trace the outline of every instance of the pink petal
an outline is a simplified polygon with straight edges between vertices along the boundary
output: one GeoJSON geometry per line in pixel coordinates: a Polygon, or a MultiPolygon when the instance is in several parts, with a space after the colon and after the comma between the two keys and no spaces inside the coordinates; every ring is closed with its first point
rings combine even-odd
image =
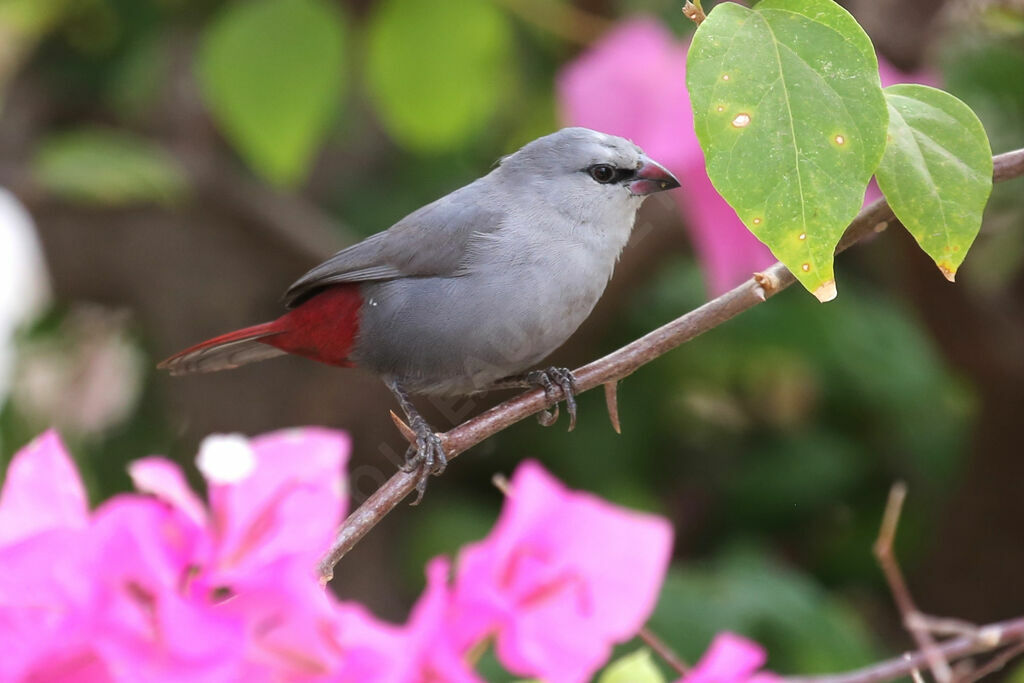
{"type": "MultiPolygon", "coordinates": [[[[299,555],[311,567],[331,539],[344,514],[347,501],[343,474],[350,450],[349,438],[345,433],[321,428],[303,428],[276,432],[252,439],[249,443],[255,467],[236,481],[210,481],[209,492],[213,523],[220,539],[222,570],[235,569],[244,574],[245,569],[272,562],[285,555],[299,555]]],[[[216,452],[208,460],[216,460],[216,452]]]]}
{"type": "Polygon", "coordinates": [[[724,632],[717,635],[703,656],[690,673],[681,679],[679,683],[749,683],[755,678],[767,683],[773,678],[774,674],[754,674],[766,661],[766,654],[763,647],[741,636],[728,632],[724,632]]]}
{"type": "Polygon", "coordinates": [[[211,543],[204,530],[177,509],[152,498],[124,493],[109,500],[96,509],[91,536],[91,549],[95,556],[94,582],[116,593],[127,590],[157,594],[186,586],[196,572],[210,563],[211,543]]]}
{"type": "Polygon", "coordinates": [[[693,138],[692,114],[685,85],[686,46],[676,42],[671,32],[655,19],[640,17],[622,22],[599,41],[562,70],[557,79],[556,86],[562,119],[570,123],[631,139],[655,159],[670,169],[680,169],[690,164],[695,148],[686,144],[686,137],[693,138]]]}
{"type": "Polygon", "coordinates": [[[32,670],[19,680],[25,683],[113,683],[117,679],[105,660],[97,653],[91,649],[72,650],[64,646],[59,652],[55,652],[49,657],[39,662],[32,670]]]}
{"type": "Polygon", "coordinates": [[[248,664],[274,674],[276,679],[289,680],[297,676],[325,675],[337,669],[341,662],[341,648],[338,643],[339,619],[334,599],[310,572],[308,565],[299,564],[289,556],[237,579],[231,586],[218,586],[215,581],[203,586],[211,594],[221,590],[230,596],[216,604],[215,609],[221,614],[233,616],[246,627],[245,658],[248,664]]]}
{"type": "Polygon", "coordinates": [[[237,679],[245,633],[237,619],[219,613],[208,600],[193,597],[190,585],[199,580],[212,558],[212,544],[202,528],[180,510],[154,498],[123,494],[108,501],[95,511],[92,535],[93,570],[91,580],[101,596],[93,618],[97,620],[96,649],[115,671],[130,671],[139,680],[169,681],[174,680],[216,681],[237,679]]]}
{"type": "Polygon", "coordinates": [[[881,83],[883,87],[904,83],[913,83],[936,87],[941,87],[941,78],[937,73],[928,69],[921,69],[911,72],[905,72],[894,66],[880,54],[877,56],[881,83]]]}
{"type": "Polygon", "coordinates": [[[32,672],[54,671],[58,663],[69,660],[69,670],[75,670],[74,660],[88,650],[93,632],[93,615],[98,603],[92,577],[91,554],[86,530],[59,528],[35,534],[17,543],[0,548],[0,680],[21,680],[32,672]]]}
{"type": "Polygon", "coordinates": [[[708,293],[713,296],[726,292],[750,278],[756,272],[761,271],[777,261],[770,250],[748,231],[729,204],[715,190],[704,167],[702,155],[700,165],[691,166],[685,175],[684,191],[672,193],[676,202],[689,227],[694,248],[707,282],[708,293]]]}
{"type": "Polygon", "coordinates": [[[94,645],[113,670],[130,674],[129,680],[150,681],[217,681],[240,680],[244,639],[241,625],[216,613],[208,605],[187,601],[173,591],[166,591],[143,598],[126,592],[113,596],[94,645]]]}
{"type": "Polygon", "coordinates": [[[8,544],[31,535],[58,528],[80,529],[87,525],[89,516],[86,494],[74,463],[54,430],[48,430],[19,451],[9,465],[0,498],[0,545],[8,544]]]}
{"type": "Polygon", "coordinates": [[[766,656],[763,648],[757,644],[742,637],[725,631],[717,635],[704,655],[686,679],[692,683],[723,683],[727,681],[743,680],[753,673],[764,663],[766,656]]]}
{"type": "Polygon", "coordinates": [[[129,474],[137,490],[143,493],[151,494],[169,503],[180,510],[198,525],[206,525],[206,513],[203,503],[188,485],[180,468],[177,464],[165,458],[153,456],[132,462],[128,467],[129,474]]]}
{"type": "Polygon", "coordinates": [[[333,673],[339,683],[362,683],[366,681],[375,681],[399,683],[410,678],[401,678],[410,668],[408,638],[403,628],[379,621],[362,606],[354,603],[345,603],[336,609],[337,625],[335,634],[342,657],[340,668],[333,673]]]}
{"type": "Polygon", "coordinates": [[[633,636],[653,609],[669,561],[672,539],[671,528],[664,519],[624,510],[588,494],[568,491],[537,464],[529,461],[519,466],[513,479],[511,495],[494,530],[484,541],[465,548],[460,556],[454,600],[454,628],[461,643],[472,644],[496,630],[498,658],[514,673],[556,680],[586,680],[609,656],[612,646],[633,636]]]}
{"type": "Polygon", "coordinates": [[[447,558],[439,557],[429,561],[426,569],[427,587],[411,612],[406,630],[408,639],[408,650],[413,656],[407,661],[406,680],[439,680],[454,683],[478,683],[483,680],[467,667],[463,657],[465,653],[463,645],[457,642],[454,633],[449,627],[449,619],[452,614],[452,596],[448,584],[450,564],[447,558]]]}

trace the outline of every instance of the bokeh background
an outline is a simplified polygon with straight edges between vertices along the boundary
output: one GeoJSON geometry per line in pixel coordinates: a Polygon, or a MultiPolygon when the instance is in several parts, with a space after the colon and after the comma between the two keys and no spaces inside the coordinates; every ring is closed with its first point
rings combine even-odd
{"type": "MultiPolygon", "coordinates": [[[[278,316],[283,289],[317,261],[486,172],[498,157],[564,124],[635,110],[638,143],[654,107],[633,99],[654,88],[668,102],[686,91],[670,65],[646,69],[661,54],[649,42],[615,43],[627,67],[596,83],[608,98],[572,99],[566,76],[637,16],[680,55],[693,28],[676,3],[651,0],[350,0],[0,0],[0,250],[0,469],[17,449],[48,425],[57,425],[76,456],[94,503],[128,487],[127,461],[163,452],[190,468],[200,438],[215,431],[254,434],[285,426],[319,424],[345,428],[354,436],[353,497],[359,503],[389,474],[404,445],[388,419],[392,397],[373,376],[288,358],[213,375],[170,378],[154,371],[157,360],[204,338],[278,316]]],[[[623,435],[612,432],[599,391],[581,396],[581,421],[574,434],[524,421],[469,452],[432,485],[422,506],[398,508],[341,563],[333,586],[341,596],[365,601],[378,615],[401,620],[423,586],[423,563],[487,532],[502,501],[490,478],[531,456],[575,488],[668,516],[677,527],[675,561],[651,628],[685,656],[695,658],[718,629],[740,630],[764,643],[778,672],[826,671],[856,666],[910,646],[870,552],[890,483],[905,479],[911,490],[897,545],[915,597],[926,612],[986,622],[1024,613],[1024,456],[1024,187],[1019,179],[996,187],[982,233],[952,287],[907,237],[894,229],[839,259],[840,298],[825,306],[795,288],[641,369],[619,386],[623,435]]],[[[1011,1],[859,0],[845,3],[871,35],[882,59],[908,78],[940,83],[976,109],[997,152],[1024,146],[1024,8],[1011,1]]],[[[730,281],[720,259],[751,249],[731,232],[699,224],[701,214],[662,196],[648,202],[610,288],[593,316],[552,360],[580,365],[691,309],[730,281]]],[[[436,426],[444,428],[502,397],[423,404],[436,426]]],[[[693,149],[684,116],[657,139],[693,149]]]]}

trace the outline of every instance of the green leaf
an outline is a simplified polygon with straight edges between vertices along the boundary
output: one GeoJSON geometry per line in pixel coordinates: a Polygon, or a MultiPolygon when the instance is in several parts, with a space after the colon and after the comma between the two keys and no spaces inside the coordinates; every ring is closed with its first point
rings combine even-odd
{"type": "Polygon", "coordinates": [[[322,142],[332,122],[343,91],[344,20],[335,8],[322,0],[255,0],[229,4],[204,34],[197,65],[203,96],[221,129],[251,167],[273,183],[287,187],[303,180],[314,152],[322,142]]]}
{"type": "Polygon", "coordinates": [[[621,657],[607,667],[598,679],[598,683],[664,683],[664,678],[652,659],[650,651],[645,648],[641,648],[631,654],[621,657]]]}
{"type": "Polygon", "coordinates": [[[708,172],[713,184],[747,226],[820,301],[834,299],[833,251],[846,227],[860,209],[867,184],[884,152],[887,112],[872,44],[851,15],[830,0],[763,0],[751,10],[734,3],[719,3],[697,30],[689,51],[687,75],[696,133],[705,154],[708,172]]]}
{"type": "Polygon", "coordinates": [[[188,190],[185,174],[173,157],[157,144],[143,138],[107,129],[87,128],[54,135],[43,141],[33,160],[33,171],[36,181],[48,191],[65,198],[77,201],[110,205],[125,205],[145,202],[170,203],[180,199],[188,190]]]}
{"type": "Polygon", "coordinates": [[[511,28],[505,16],[490,2],[463,2],[448,0],[426,3],[419,0],[386,0],[381,2],[371,20],[368,51],[367,80],[371,95],[390,134],[403,145],[421,151],[432,152],[463,144],[486,125],[498,109],[508,87],[512,40],[511,28]]]}
{"type": "Polygon", "coordinates": [[[889,109],[889,142],[876,173],[879,186],[896,215],[948,280],[953,281],[957,270],[979,231],[985,206],[992,189],[993,155],[982,123],[968,106],[951,94],[924,85],[904,84],[884,89],[889,109]]]}

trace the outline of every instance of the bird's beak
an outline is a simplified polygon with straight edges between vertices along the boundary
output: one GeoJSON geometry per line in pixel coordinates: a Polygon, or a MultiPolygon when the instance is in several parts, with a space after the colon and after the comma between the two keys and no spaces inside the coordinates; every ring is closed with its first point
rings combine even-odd
{"type": "Polygon", "coordinates": [[[653,160],[647,159],[637,171],[635,179],[629,183],[629,189],[632,195],[644,196],[665,190],[669,190],[680,187],[680,183],[671,172],[653,160]]]}

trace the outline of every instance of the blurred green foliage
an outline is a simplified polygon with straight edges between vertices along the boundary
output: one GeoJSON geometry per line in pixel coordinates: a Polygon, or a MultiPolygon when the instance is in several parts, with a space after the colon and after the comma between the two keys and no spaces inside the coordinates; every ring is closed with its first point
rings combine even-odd
{"type": "Polygon", "coordinates": [[[175,203],[186,195],[188,182],[183,171],[175,158],[151,140],[118,130],[94,128],[84,128],[51,135],[38,147],[33,166],[34,177],[46,191],[71,200],[111,206],[139,203],[175,203]]]}
{"type": "Polygon", "coordinates": [[[728,549],[712,563],[686,565],[670,573],[657,609],[650,623],[653,631],[677,644],[683,657],[695,662],[716,633],[727,630],[741,633],[764,645],[769,653],[768,668],[779,671],[799,671],[809,674],[854,668],[878,657],[879,653],[861,618],[851,605],[826,593],[803,575],[766,560],[764,551],[747,548],[728,549]]]}
{"type": "Polygon", "coordinates": [[[385,0],[376,6],[368,27],[367,44],[367,83],[384,125],[398,141],[416,150],[431,151],[461,146],[465,138],[473,138],[495,113],[501,103],[511,95],[512,67],[512,30],[506,15],[491,3],[448,0],[426,3],[415,0],[385,0]]]}
{"type": "Polygon", "coordinates": [[[258,0],[228,5],[205,30],[196,65],[205,100],[227,136],[254,169],[275,184],[294,185],[303,179],[313,157],[334,119],[347,73],[344,62],[345,33],[343,15],[321,0],[258,0]]]}

